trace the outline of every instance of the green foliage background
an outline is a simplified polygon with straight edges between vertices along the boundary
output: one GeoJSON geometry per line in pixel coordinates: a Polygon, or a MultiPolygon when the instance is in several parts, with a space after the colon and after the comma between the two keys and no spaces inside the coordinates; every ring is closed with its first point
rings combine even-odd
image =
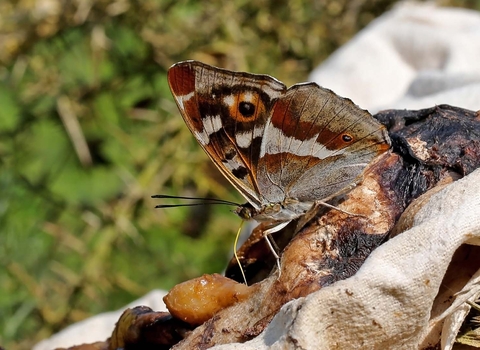
{"type": "MultiPolygon", "coordinates": [[[[29,349],[34,343],[74,322],[103,311],[116,309],[155,288],[168,289],[176,283],[202,274],[222,271],[228,259],[239,220],[226,208],[209,208],[154,210],[156,202],[149,197],[153,194],[211,196],[232,200],[242,201],[210,163],[184,125],[167,87],[166,70],[176,61],[195,59],[232,69],[271,74],[289,85],[305,80],[308,73],[328,55],[395,2],[390,0],[320,1],[296,0],[210,1],[176,0],[118,1],[3,0],[0,6],[0,344],[9,349],[29,349]]],[[[445,1],[444,4],[480,9],[480,1],[445,1]]]]}

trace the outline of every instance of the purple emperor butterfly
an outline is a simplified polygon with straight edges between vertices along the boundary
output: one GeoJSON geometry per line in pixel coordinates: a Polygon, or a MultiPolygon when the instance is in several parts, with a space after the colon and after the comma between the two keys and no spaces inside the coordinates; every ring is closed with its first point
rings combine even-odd
{"type": "Polygon", "coordinates": [[[390,142],[385,128],[366,111],[361,109],[350,100],[338,96],[333,92],[314,83],[301,83],[288,88],[274,77],[225,70],[194,61],[185,61],[173,65],[168,72],[168,82],[179,109],[189,129],[217,167],[245,198],[249,203],[238,208],[236,213],[244,218],[271,223],[270,233],[285,227],[290,221],[303,215],[317,203],[324,203],[360,181],[365,167],[376,157],[390,148],[390,142]]]}

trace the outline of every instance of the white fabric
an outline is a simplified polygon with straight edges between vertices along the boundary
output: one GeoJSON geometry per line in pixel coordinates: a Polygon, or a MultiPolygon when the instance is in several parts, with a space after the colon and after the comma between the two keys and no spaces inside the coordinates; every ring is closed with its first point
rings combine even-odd
{"type": "MultiPolygon", "coordinates": [[[[375,250],[355,276],[285,305],[265,331],[257,338],[247,343],[218,346],[213,349],[283,349],[287,348],[316,349],[415,349],[427,335],[431,305],[453,254],[461,243],[474,236],[480,237],[480,170],[438,192],[415,217],[415,226],[375,250]]],[[[403,4],[390,12],[384,14],[333,55],[311,74],[313,80],[343,96],[347,96],[360,106],[374,112],[384,108],[399,108],[419,109],[445,103],[474,110],[480,110],[480,16],[478,12],[416,4],[403,4]]],[[[33,350],[41,350],[107,339],[121,311],[96,316],[72,326],[36,346],[33,350]]],[[[460,298],[442,317],[449,317],[443,330],[454,329],[466,312],[460,298]]],[[[164,310],[161,293],[134,302],[130,305],[148,305],[157,310],[164,310]]],[[[463,296],[479,295],[479,277],[464,288],[463,296]]],[[[443,337],[444,349],[451,349],[452,338],[446,331],[443,337]]]]}
{"type": "Polygon", "coordinates": [[[312,72],[310,79],[342,96],[348,97],[361,107],[367,109],[373,113],[383,109],[415,109],[426,108],[441,104],[448,104],[474,110],[480,110],[480,16],[478,12],[463,9],[439,8],[432,4],[404,3],[394,10],[378,18],[345,45],[329,57],[325,62],[312,72]]]}

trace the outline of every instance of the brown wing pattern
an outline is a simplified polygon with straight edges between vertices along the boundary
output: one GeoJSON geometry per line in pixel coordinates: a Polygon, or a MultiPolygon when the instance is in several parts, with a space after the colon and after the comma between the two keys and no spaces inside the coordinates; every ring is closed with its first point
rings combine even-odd
{"type": "Polygon", "coordinates": [[[265,125],[270,116],[275,101],[285,93],[286,87],[274,78],[267,76],[233,72],[213,67],[194,61],[185,61],[171,67],[168,73],[169,84],[176,102],[187,125],[211,159],[223,174],[251,204],[259,208],[263,202],[258,193],[261,192],[256,180],[256,166],[265,125]]]}
{"type": "Polygon", "coordinates": [[[372,118],[368,112],[360,109],[349,100],[340,97],[331,91],[312,83],[294,85],[288,90],[283,98],[276,103],[270,120],[266,127],[264,141],[261,148],[257,177],[262,195],[269,201],[280,202],[286,198],[295,198],[301,201],[310,202],[329,198],[357,180],[368,163],[375,157],[389,148],[388,137],[384,127],[372,118]]]}
{"type": "Polygon", "coordinates": [[[348,99],[341,98],[331,91],[313,83],[297,84],[287,90],[284,84],[269,76],[229,71],[194,61],[187,61],[173,65],[168,74],[168,81],[176,102],[187,125],[211,159],[223,174],[257,210],[268,203],[283,203],[286,198],[295,198],[302,202],[310,202],[327,199],[358,180],[367,164],[389,148],[389,140],[384,127],[372,118],[368,112],[361,109],[348,99]]]}

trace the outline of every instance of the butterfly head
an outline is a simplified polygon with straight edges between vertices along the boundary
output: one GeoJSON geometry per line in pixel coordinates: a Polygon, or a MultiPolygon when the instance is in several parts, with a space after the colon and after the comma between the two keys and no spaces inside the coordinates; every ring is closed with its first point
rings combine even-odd
{"type": "Polygon", "coordinates": [[[281,203],[269,203],[263,206],[262,208],[258,209],[254,207],[249,203],[238,206],[235,212],[238,216],[245,220],[249,220],[254,219],[258,221],[265,221],[274,219],[277,214],[283,210],[281,203]]]}
{"type": "Polygon", "coordinates": [[[251,205],[250,203],[247,203],[237,207],[234,211],[234,213],[238,215],[242,219],[247,221],[253,219],[257,214],[258,216],[258,210],[251,205]]]}

